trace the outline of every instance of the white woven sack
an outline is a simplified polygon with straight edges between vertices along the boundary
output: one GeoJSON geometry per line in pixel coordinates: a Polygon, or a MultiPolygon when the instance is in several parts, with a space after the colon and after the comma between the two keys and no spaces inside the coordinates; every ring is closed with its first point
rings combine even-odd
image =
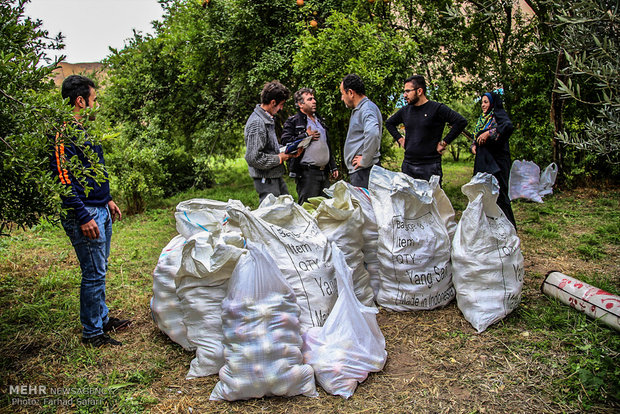
{"type": "Polygon", "coordinates": [[[176,207],[175,218],[177,231],[187,239],[197,233],[204,231],[212,231],[221,225],[226,232],[239,232],[238,226],[230,220],[226,211],[228,206],[234,205],[243,209],[243,204],[238,200],[230,200],[226,202],[215,200],[196,198],[180,202],[176,207]]]}
{"type": "Polygon", "coordinates": [[[221,324],[221,303],[226,293],[229,279],[239,258],[245,252],[243,248],[244,240],[237,235],[226,235],[221,227],[218,231],[212,232],[203,231],[194,235],[188,239],[183,251],[183,259],[175,280],[177,295],[181,300],[184,313],[184,322],[187,328],[188,341],[196,347],[196,358],[191,362],[189,371],[187,375],[188,379],[211,375],[217,373],[223,364],[223,356],[221,324]]]}
{"type": "Polygon", "coordinates": [[[181,302],[176,293],[176,289],[174,279],[181,263],[182,251],[186,241],[183,236],[177,235],[163,249],[153,273],[153,296],[151,299],[150,306],[153,318],[158,328],[168,336],[173,341],[177,343],[187,350],[192,350],[196,347],[191,345],[187,338],[187,330],[183,320],[183,312],[181,302]]]}
{"type": "Polygon", "coordinates": [[[231,217],[238,221],[244,235],[248,240],[265,245],[296,294],[297,302],[301,308],[301,320],[302,331],[314,326],[322,326],[330,311],[337,297],[335,273],[331,259],[331,248],[325,235],[321,232],[312,216],[294,201],[290,194],[276,198],[270,194],[261,204],[258,209],[252,212],[232,206],[228,211],[231,217]]]}
{"type": "Polygon", "coordinates": [[[542,197],[553,193],[553,186],[555,183],[557,177],[558,169],[557,165],[554,163],[549,164],[541,174],[539,186],[539,195],[542,197]]]}
{"type": "MultiPolygon", "coordinates": [[[[373,209],[369,191],[365,188],[355,186],[343,181],[339,181],[344,183],[349,190],[352,199],[358,202],[361,208],[364,224],[362,230],[362,235],[364,242],[362,249],[364,257],[364,262],[367,270],[370,276],[370,284],[373,290],[375,297],[378,291],[379,285],[379,262],[377,258],[377,248],[378,232],[375,214],[373,209]]],[[[332,197],[337,182],[328,189],[323,190],[326,194],[332,197]]]]}
{"type": "Polygon", "coordinates": [[[457,304],[465,318],[478,332],[482,332],[494,323],[502,319],[516,308],[520,302],[524,273],[524,266],[519,239],[513,226],[496,203],[499,193],[499,186],[495,177],[486,173],[478,173],[470,182],[462,187],[462,192],[469,198],[469,203],[459,222],[453,243],[452,260],[454,269],[453,281],[457,294],[457,304]]]}
{"type": "Polygon", "coordinates": [[[323,327],[311,328],[304,336],[304,361],[313,367],[318,382],[326,392],[348,398],[353,394],[358,384],[364,381],[370,372],[382,371],[386,361],[385,339],[379,328],[376,318],[378,311],[375,307],[364,306],[357,298],[353,290],[352,276],[353,272],[348,266],[344,255],[334,243],[332,249],[333,259],[338,279],[338,298],[334,307],[323,327]]]}
{"type": "Polygon", "coordinates": [[[264,247],[250,242],[248,246],[248,253],[240,259],[231,278],[227,296],[222,305],[222,313],[225,353],[225,364],[219,372],[219,379],[209,399],[234,401],[267,396],[292,396],[301,394],[313,397],[317,396],[313,370],[310,365],[304,364],[301,349],[302,341],[299,321],[300,309],[296,302],[294,292],[264,247]]]}
{"type": "Polygon", "coordinates": [[[519,198],[523,198],[535,202],[542,203],[543,201],[539,193],[540,185],[540,169],[534,162],[522,160],[515,160],[512,165],[509,180],[509,192],[508,194],[511,201],[519,198]]]}
{"type": "Polygon", "coordinates": [[[451,241],[457,228],[456,227],[455,212],[449,199],[440,185],[440,176],[434,175],[430,178],[429,182],[433,191],[433,198],[437,206],[437,208],[441,218],[445,225],[451,241]]]}
{"type": "Polygon", "coordinates": [[[394,311],[429,310],[446,305],[454,298],[455,292],[452,283],[452,271],[450,261],[450,237],[433,198],[433,189],[428,181],[414,179],[402,173],[392,172],[375,165],[370,172],[369,188],[379,230],[378,257],[380,264],[380,285],[376,300],[378,304],[394,311]]]}
{"type": "Polygon", "coordinates": [[[364,265],[364,256],[361,249],[364,243],[362,232],[364,221],[359,204],[351,198],[350,192],[347,186],[342,180],[334,184],[333,198],[324,200],[319,205],[312,216],[316,219],[320,230],[326,235],[329,242],[334,242],[344,254],[347,262],[353,270],[353,285],[356,296],[362,303],[368,306],[373,305],[374,299],[374,294],[370,284],[370,277],[364,265]]]}

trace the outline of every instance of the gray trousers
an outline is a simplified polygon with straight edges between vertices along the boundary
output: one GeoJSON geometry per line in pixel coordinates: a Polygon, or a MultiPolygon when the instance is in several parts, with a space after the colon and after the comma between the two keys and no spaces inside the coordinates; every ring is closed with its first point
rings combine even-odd
{"type": "Polygon", "coordinates": [[[253,178],[255,188],[259,196],[259,204],[266,198],[268,194],[272,194],[277,197],[281,195],[289,194],[287,186],[283,178],[279,177],[280,178],[253,178]]]}

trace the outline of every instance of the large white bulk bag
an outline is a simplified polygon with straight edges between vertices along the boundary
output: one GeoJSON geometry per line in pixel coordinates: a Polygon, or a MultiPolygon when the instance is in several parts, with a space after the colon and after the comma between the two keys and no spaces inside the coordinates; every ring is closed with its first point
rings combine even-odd
{"type": "Polygon", "coordinates": [[[263,201],[257,210],[251,211],[233,206],[228,208],[229,215],[238,222],[243,234],[248,240],[265,245],[296,294],[298,303],[301,308],[300,320],[303,331],[314,326],[322,326],[336,300],[337,292],[335,273],[331,259],[331,247],[312,216],[296,203],[289,194],[276,198],[270,194],[263,201]]]}
{"type": "Polygon", "coordinates": [[[228,281],[240,256],[245,252],[244,241],[239,234],[225,234],[221,227],[215,231],[204,231],[195,234],[188,239],[183,249],[181,265],[175,279],[177,295],[181,300],[189,343],[196,347],[196,357],[191,363],[187,379],[216,374],[224,363],[223,356],[221,321],[221,303],[225,296],[228,285],[228,281]]]}
{"type": "Polygon", "coordinates": [[[301,350],[302,342],[299,323],[300,309],[296,302],[295,294],[264,247],[250,242],[248,246],[248,253],[241,258],[230,280],[227,296],[222,305],[222,315],[225,351],[225,364],[219,372],[219,379],[209,399],[234,401],[273,395],[278,396],[292,396],[302,394],[308,396],[317,396],[313,370],[310,365],[304,364],[301,350]]]}
{"type": "Polygon", "coordinates": [[[539,187],[539,195],[542,197],[553,193],[553,186],[556,180],[558,172],[558,166],[554,163],[550,163],[541,173],[539,187]]]}
{"type": "Polygon", "coordinates": [[[495,177],[487,173],[477,173],[470,182],[462,187],[462,192],[469,198],[469,203],[459,222],[453,242],[452,256],[453,270],[453,282],[455,287],[458,306],[464,316],[478,332],[484,331],[487,327],[500,320],[517,308],[520,301],[524,275],[524,261],[520,247],[520,240],[513,226],[496,203],[499,193],[499,186],[495,177]]]}
{"type": "Polygon", "coordinates": [[[449,235],[450,241],[453,238],[457,224],[455,218],[455,212],[451,203],[440,184],[440,177],[434,174],[429,181],[430,185],[433,190],[433,198],[436,204],[440,216],[445,225],[449,235]]]}
{"type": "MultiPolygon", "coordinates": [[[[365,188],[355,186],[343,181],[339,181],[346,185],[349,190],[350,197],[359,204],[361,209],[364,224],[361,232],[364,243],[362,249],[364,257],[364,262],[367,270],[370,276],[370,283],[375,297],[379,287],[379,262],[377,258],[377,248],[378,232],[376,219],[371,200],[369,191],[365,188]]],[[[323,190],[326,194],[332,197],[337,182],[328,189],[323,190]]]]}
{"type": "Polygon", "coordinates": [[[353,284],[356,297],[364,304],[370,307],[374,302],[374,294],[370,284],[370,276],[364,265],[364,256],[362,252],[364,241],[362,235],[362,229],[364,225],[364,221],[359,203],[352,199],[348,187],[342,180],[334,184],[333,198],[323,200],[312,215],[316,220],[321,231],[326,235],[329,242],[334,242],[340,249],[344,255],[348,264],[353,270],[353,284]]]}
{"type": "Polygon", "coordinates": [[[304,336],[304,361],[313,367],[317,380],[326,392],[348,398],[353,394],[358,384],[364,381],[370,372],[377,372],[382,370],[387,358],[385,347],[385,339],[379,328],[376,318],[378,311],[375,307],[367,307],[360,302],[354,293],[352,279],[353,271],[348,266],[343,253],[335,244],[331,247],[338,280],[338,298],[324,326],[309,329],[304,336]]]}
{"type": "Polygon", "coordinates": [[[226,211],[229,206],[234,205],[240,208],[244,208],[242,203],[238,200],[230,200],[226,202],[215,200],[195,198],[177,203],[175,215],[176,225],[177,231],[187,239],[197,233],[204,231],[213,231],[221,225],[225,232],[239,232],[238,226],[230,220],[226,211]]]}
{"type": "Polygon", "coordinates": [[[177,343],[187,350],[192,350],[196,347],[190,343],[187,338],[187,330],[183,320],[183,311],[181,302],[176,293],[175,283],[174,279],[181,264],[182,252],[186,240],[182,235],[177,235],[163,249],[153,273],[153,296],[150,303],[153,318],[159,329],[163,332],[173,341],[177,343]]]}
{"type": "Polygon", "coordinates": [[[534,202],[543,203],[543,201],[539,193],[540,185],[540,168],[534,162],[523,160],[515,160],[512,165],[509,180],[509,187],[508,194],[511,201],[519,198],[523,198],[534,202]]]}
{"type": "Polygon", "coordinates": [[[450,260],[450,238],[445,224],[433,199],[433,188],[428,181],[414,179],[402,173],[392,172],[375,165],[370,172],[369,189],[379,231],[378,250],[380,277],[379,289],[376,299],[378,304],[394,311],[427,310],[446,305],[454,298],[455,292],[452,283],[452,272],[450,260]]]}

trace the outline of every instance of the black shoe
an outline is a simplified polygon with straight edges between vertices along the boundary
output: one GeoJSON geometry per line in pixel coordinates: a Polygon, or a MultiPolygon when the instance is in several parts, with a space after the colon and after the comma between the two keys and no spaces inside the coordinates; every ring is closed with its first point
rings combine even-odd
{"type": "Polygon", "coordinates": [[[103,325],[103,329],[104,333],[121,330],[129,326],[132,322],[131,320],[122,320],[114,317],[110,317],[107,323],[103,325]]]}
{"type": "Polygon", "coordinates": [[[82,342],[85,344],[89,344],[93,347],[100,347],[104,345],[121,346],[122,343],[112,338],[107,334],[103,333],[103,334],[93,337],[87,338],[82,338],[82,342]]]}

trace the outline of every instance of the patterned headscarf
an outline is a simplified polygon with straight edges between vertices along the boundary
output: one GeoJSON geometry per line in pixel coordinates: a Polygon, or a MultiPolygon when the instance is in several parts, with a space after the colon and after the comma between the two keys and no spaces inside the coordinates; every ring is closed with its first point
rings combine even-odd
{"type": "Polygon", "coordinates": [[[486,96],[489,100],[490,105],[488,111],[484,113],[479,117],[474,130],[474,137],[476,138],[483,132],[497,126],[494,117],[494,99],[491,93],[486,92],[482,96],[482,97],[486,96]]]}

